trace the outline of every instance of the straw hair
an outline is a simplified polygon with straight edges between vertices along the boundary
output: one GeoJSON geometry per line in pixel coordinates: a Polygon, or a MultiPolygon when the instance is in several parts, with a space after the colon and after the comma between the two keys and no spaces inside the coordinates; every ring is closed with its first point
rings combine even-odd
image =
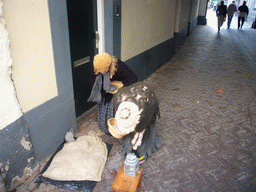
{"type": "Polygon", "coordinates": [[[110,77],[111,80],[113,76],[114,76],[117,70],[118,65],[117,67],[118,60],[115,56],[107,54],[108,53],[104,53],[96,55],[95,55],[93,64],[94,66],[94,71],[95,75],[98,75],[100,73],[99,70],[102,69],[109,67],[110,77]]]}
{"type": "Polygon", "coordinates": [[[93,63],[95,71],[96,70],[100,70],[105,68],[110,67],[111,61],[111,57],[110,55],[106,53],[101,53],[103,54],[99,54],[95,55],[93,63]]]}

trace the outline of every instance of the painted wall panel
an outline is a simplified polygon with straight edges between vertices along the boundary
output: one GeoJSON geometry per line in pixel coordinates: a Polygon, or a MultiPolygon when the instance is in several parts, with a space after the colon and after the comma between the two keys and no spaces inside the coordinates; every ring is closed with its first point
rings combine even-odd
{"type": "Polygon", "coordinates": [[[23,117],[30,127],[31,138],[35,151],[37,161],[41,161],[49,155],[63,142],[65,133],[72,128],[76,131],[76,123],[72,77],[68,26],[66,0],[32,1],[25,0],[23,3],[29,7],[25,7],[20,1],[5,1],[9,19],[9,28],[12,32],[11,45],[13,51],[12,56],[16,61],[14,68],[16,69],[15,74],[16,74],[14,84],[18,86],[18,99],[22,101],[22,109],[25,111],[23,117]],[[32,40],[35,40],[34,45],[30,47],[31,40],[25,25],[21,28],[21,24],[15,24],[19,21],[14,17],[16,9],[20,6],[25,10],[19,10],[25,19],[29,19],[34,16],[36,11],[42,15],[31,18],[31,22],[29,27],[32,32],[31,36],[33,36],[32,40]],[[35,50],[29,59],[27,51],[35,50]],[[22,33],[26,37],[18,39],[16,35],[21,36],[18,32],[22,33]],[[39,62],[35,64],[32,62],[37,55],[39,62]],[[33,30],[38,31],[38,40],[34,39],[36,35],[33,30]],[[20,45],[24,46],[25,51],[17,49],[20,45]],[[25,105],[23,97],[29,97],[26,98],[29,105],[25,105]],[[36,18],[42,18],[37,20],[42,26],[35,22],[36,18]],[[42,46],[40,41],[45,41],[42,46]],[[34,102],[38,99],[41,102],[34,102]],[[26,57],[28,62],[25,62],[26,57]],[[33,10],[30,15],[31,9],[33,10]],[[27,48],[25,45],[27,42],[27,48]],[[43,52],[43,55],[39,55],[43,52]],[[48,93],[43,93],[45,91],[48,93]]]}
{"type": "MultiPolygon", "coordinates": [[[[61,105],[56,106],[53,108],[47,106],[48,111],[44,114],[42,114],[43,109],[40,107],[36,108],[29,112],[24,115],[24,119],[25,118],[29,124],[31,128],[30,132],[32,141],[34,145],[36,160],[41,161],[54,152],[60,145],[64,140],[66,132],[73,128],[74,131],[76,131],[75,117],[74,108],[74,102],[73,98],[70,99],[66,98],[61,105]]],[[[48,105],[53,104],[57,101],[49,101],[48,105]]]]}
{"type": "Polygon", "coordinates": [[[181,0],[180,7],[180,11],[179,30],[177,31],[180,31],[184,29],[188,24],[190,15],[190,10],[191,0],[181,0]]]}
{"type": "Polygon", "coordinates": [[[199,1],[201,0],[191,0],[191,7],[190,11],[191,9],[190,18],[189,22],[192,22],[198,15],[199,5],[199,1]]]}
{"type": "MultiPolygon", "coordinates": [[[[30,137],[30,128],[22,116],[17,120],[6,127],[5,129],[1,130],[0,139],[0,160],[1,176],[4,180],[5,186],[9,191],[14,190],[14,188],[25,182],[25,180],[32,174],[32,170],[38,165],[35,162],[34,149],[30,137]]],[[[2,191],[0,186],[0,191],[2,191]]]]}
{"type": "Polygon", "coordinates": [[[155,46],[172,38],[173,37],[174,27],[175,4],[174,0],[169,1],[167,0],[131,0],[127,1],[122,1],[121,40],[121,60],[127,60],[155,46]]]}
{"type": "Polygon", "coordinates": [[[22,113],[16,96],[15,87],[14,88],[13,82],[11,78],[12,72],[12,63],[10,45],[9,37],[8,32],[5,26],[5,21],[3,11],[3,4],[2,0],[0,0],[0,107],[0,130],[1,130],[16,120],[21,117],[22,113]]]}
{"type": "Polygon", "coordinates": [[[198,15],[202,16],[206,16],[206,12],[208,0],[200,0],[199,5],[198,15]]]}
{"type": "Polygon", "coordinates": [[[55,72],[53,55],[48,6],[48,0],[11,0],[13,1],[4,0],[4,14],[5,12],[6,25],[10,35],[12,57],[13,61],[13,77],[19,101],[21,105],[23,112],[26,112],[32,109],[57,96],[58,94],[55,72]]]}
{"type": "Polygon", "coordinates": [[[54,65],[56,72],[55,76],[56,76],[58,91],[58,96],[27,112],[24,116],[31,128],[31,138],[34,145],[36,158],[39,162],[55,151],[58,146],[63,142],[65,133],[72,128],[76,131],[76,120],[74,102],[73,85],[72,80],[71,61],[69,39],[68,21],[67,14],[66,0],[49,0],[48,3],[50,19],[50,28],[52,40],[52,49],[54,57],[54,65]]]}

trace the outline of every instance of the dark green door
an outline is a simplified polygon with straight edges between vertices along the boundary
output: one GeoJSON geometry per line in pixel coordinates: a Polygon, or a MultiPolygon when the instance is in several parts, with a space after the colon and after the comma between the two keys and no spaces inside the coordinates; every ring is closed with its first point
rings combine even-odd
{"type": "Polygon", "coordinates": [[[91,90],[92,86],[92,82],[91,78],[93,73],[93,63],[92,65],[93,58],[96,52],[95,43],[96,19],[96,1],[90,0],[67,0],[67,6],[68,18],[69,30],[71,58],[72,64],[73,80],[74,94],[76,113],[76,117],[80,116],[94,105],[94,103],[87,103],[91,90]]]}

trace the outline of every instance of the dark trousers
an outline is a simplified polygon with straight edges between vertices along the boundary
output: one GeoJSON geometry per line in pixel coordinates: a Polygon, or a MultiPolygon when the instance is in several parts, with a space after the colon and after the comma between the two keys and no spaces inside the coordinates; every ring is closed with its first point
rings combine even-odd
{"type": "Polygon", "coordinates": [[[234,15],[228,15],[228,22],[227,23],[229,29],[231,24],[231,23],[233,16],[234,15]]]}
{"type": "Polygon", "coordinates": [[[244,23],[245,19],[244,17],[238,17],[238,30],[240,27],[240,22],[242,22],[241,25],[241,29],[244,23]]]}

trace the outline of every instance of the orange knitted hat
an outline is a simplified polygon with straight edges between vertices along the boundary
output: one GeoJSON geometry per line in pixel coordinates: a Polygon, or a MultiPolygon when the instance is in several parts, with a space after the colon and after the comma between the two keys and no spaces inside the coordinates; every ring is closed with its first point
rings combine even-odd
{"type": "Polygon", "coordinates": [[[94,69],[98,70],[106,68],[110,66],[112,60],[110,55],[106,53],[101,53],[103,54],[99,54],[95,55],[93,63],[94,67],[94,69]]]}

